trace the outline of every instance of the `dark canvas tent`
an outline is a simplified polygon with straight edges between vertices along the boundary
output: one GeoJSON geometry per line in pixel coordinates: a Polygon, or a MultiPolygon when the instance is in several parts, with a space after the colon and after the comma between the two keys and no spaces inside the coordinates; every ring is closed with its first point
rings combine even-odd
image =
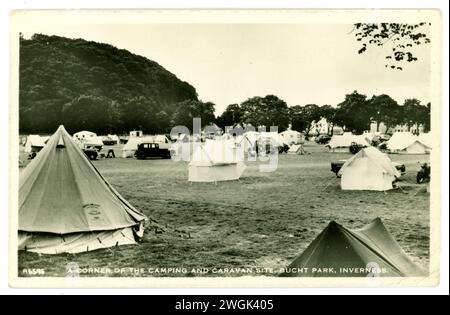
{"type": "Polygon", "coordinates": [[[386,229],[381,220],[378,218],[360,230],[349,230],[333,221],[328,226],[287,269],[281,276],[288,277],[302,276],[307,277],[318,277],[322,276],[333,277],[364,277],[376,269],[380,276],[391,277],[404,277],[425,276],[424,272],[412,262],[386,229]],[[332,271],[328,270],[333,267],[332,271]]]}
{"type": "Polygon", "coordinates": [[[135,244],[135,236],[142,236],[143,230],[142,224],[146,217],[129,204],[103,177],[85,155],[64,128],[60,126],[44,148],[30,164],[20,173],[19,186],[19,248],[35,252],[53,254],[64,252],[75,253],[118,245],[135,244]]]}

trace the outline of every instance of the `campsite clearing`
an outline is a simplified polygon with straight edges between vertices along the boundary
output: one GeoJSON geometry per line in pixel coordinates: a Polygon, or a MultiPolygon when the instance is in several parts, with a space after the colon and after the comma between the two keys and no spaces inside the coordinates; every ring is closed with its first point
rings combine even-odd
{"type": "MultiPolygon", "coordinates": [[[[426,186],[415,184],[415,176],[420,167],[419,162],[429,162],[429,155],[389,155],[393,162],[403,162],[406,166],[406,174],[402,176],[402,190],[392,190],[387,192],[365,191],[341,191],[340,182],[330,170],[330,161],[351,158],[350,153],[329,153],[325,147],[308,142],[304,149],[312,154],[304,155],[280,155],[278,170],[274,173],[259,173],[258,168],[259,163],[248,163],[247,169],[239,181],[212,183],[188,183],[188,163],[168,160],[144,160],[117,158],[92,161],[100,172],[134,207],[163,225],[167,225],[166,232],[147,230],[140,246],[125,246],[79,254],[43,255],[19,251],[19,276],[27,276],[20,271],[34,268],[46,270],[44,276],[67,276],[67,264],[75,263],[83,270],[105,268],[113,273],[82,272],[81,276],[216,276],[211,270],[215,268],[286,268],[317,236],[332,219],[350,229],[360,228],[379,216],[388,230],[415,263],[426,270],[429,260],[429,196],[426,192],[426,186]],[[150,272],[148,268],[167,268],[175,272],[157,274],[150,272]],[[202,268],[206,273],[197,274],[190,272],[194,268],[202,268]],[[115,274],[114,269],[126,270],[115,274]],[[134,270],[142,270],[138,275],[134,270]]],[[[230,273],[219,276],[238,276],[249,274],[230,273]]],[[[21,159],[26,160],[26,153],[21,152],[21,159]]],[[[120,146],[113,146],[118,154],[120,146]]]]}

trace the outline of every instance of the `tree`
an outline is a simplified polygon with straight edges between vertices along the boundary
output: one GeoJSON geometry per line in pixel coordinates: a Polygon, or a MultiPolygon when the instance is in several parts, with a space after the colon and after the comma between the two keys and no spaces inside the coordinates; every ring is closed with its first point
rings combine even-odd
{"type": "Polygon", "coordinates": [[[308,138],[309,134],[314,126],[314,122],[318,122],[322,116],[321,108],[317,105],[313,104],[307,104],[309,105],[301,106],[297,105],[290,108],[291,116],[292,129],[300,132],[304,132],[306,137],[308,138]]]}
{"type": "Polygon", "coordinates": [[[380,124],[383,122],[389,130],[390,126],[397,124],[401,122],[401,118],[400,111],[398,103],[389,96],[385,94],[377,96],[374,95],[370,101],[369,99],[370,114],[371,120],[377,124],[377,131],[379,131],[380,124]]]}
{"type": "Polygon", "coordinates": [[[339,125],[344,127],[344,129],[360,133],[370,128],[371,119],[370,114],[370,107],[365,95],[359,94],[356,90],[353,93],[346,95],[345,99],[342,103],[338,104],[338,109],[336,110],[335,121],[339,125]]]}
{"type": "Polygon", "coordinates": [[[286,102],[273,95],[268,95],[264,97],[254,97],[245,101],[240,105],[242,116],[242,123],[250,124],[255,127],[265,126],[267,128],[271,126],[277,126],[279,133],[287,129],[289,120],[289,110],[286,102]]]}
{"type": "Polygon", "coordinates": [[[237,104],[232,104],[227,107],[227,109],[217,118],[216,122],[218,126],[225,130],[226,127],[229,127],[234,126],[239,123],[242,123],[242,111],[239,105],[237,104]]]}
{"type": "Polygon", "coordinates": [[[176,108],[177,108],[172,117],[173,125],[172,127],[177,126],[184,126],[188,128],[193,131],[193,118],[200,118],[202,126],[203,127],[212,123],[215,121],[215,104],[211,102],[206,102],[191,100],[187,100],[176,104],[176,108]]]}
{"type": "MultiPolygon", "coordinates": [[[[110,45],[85,40],[35,34],[29,40],[20,35],[19,68],[19,129],[21,133],[53,133],[59,125],[65,121],[71,124],[70,117],[67,117],[67,108],[63,118],[63,105],[69,105],[82,96],[101,98],[91,102],[97,106],[101,99],[107,99],[115,103],[123,121],[117,120],[113,127],[121,132],[139,128],[149,133],[161,132],[168,126],[160,121],[167,119],[162,112],[166,113],[170,118],[176,109],[176,104],[186,100],[198,100],[195,88],[184,82],[155,62],[122,49],[118,49],[110,45]]],[[[100,133],[110,127],[95,123],[90,131],[100,133]]],[[[73,117],[74,121],[81,121],[77,117],[73,117]]],[[[94,118],[84,117],[90,120],[94,118]]]]}
{"type": "Polygon", "coordinates": [[[69,131],[90,130],[96,130],[101,133],[109,133],[117,130],[117,123],[119,120],[119,107],[116,102],[104,97],[93,96],[89,95],[82,95],[63,106],[62,114],[63,116],[63,121],[69,131]]]}
{"type": "Polygon", "coordinates": [[[358,23],[354,24],[354,28],[356,31],[355,35],[358,41],[362,43],[362,47],[358,51],[359,55],[363,53],[367,50],[369,46],[383,47],[387,44],[392,44],[389,48],[389,54],[385,57],[388,61],[385,66],[392,69],[403,70],[402,62],[413,62],[419,60],[414,54],[413,48],[422,45],[430,43],[430,40],[427,34],[430,23],[423,22],[416,24],[382,23],[358,23]]]}
{"type": "Polygon", "coordinates": [[[156,106],[154,101],[143,96],[139,96],[126,100],[123,104],[122,102],[121,111],[123,123],[123,129],[127,131],[139,129],[146,133],[153,133],[157,130],[157,125],[154,119],[153,113],[154,113],[156,106]]]}
{"type": "Polygon", "coordinates": [[[320,115],[327,120],[328,126],[328,133],[329,135],[333,135],[333,130],[336,113],[336,108],[335,108],[330,105],[324,105],[320,107],[320,115]]]}
{"type": "Polygon", "coordinates": [[[431,129],[431,104],[429,101],[426,106],[426,110],[424,114],[423,124],[425,133],[426,132],[429,132],[431,129]]]}
{"type": "Polygon", "coordinates": [[[419,100],[412,98],[414,99],[406,99],[402,107],[402,123],[406,124],[409,131],[414,124],[418,125],[422,124],[426,130],[430,130],[430,113],[431,105],[423,106],[419,100]]]}
{"type": "Polygon", "coordinates": [[[170,117],[165,111],[161,111],[155,114],[155,121],[157,132],[155,133],[162,133],[166,134],[170,133],[170,117]]]}

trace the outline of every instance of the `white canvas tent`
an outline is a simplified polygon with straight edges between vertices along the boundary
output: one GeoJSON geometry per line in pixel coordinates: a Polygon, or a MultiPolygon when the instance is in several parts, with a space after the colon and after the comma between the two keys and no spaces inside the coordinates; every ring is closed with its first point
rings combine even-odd
{"type": "Polygon", "coordinates": [[[259,140],[260,136],[258,132],[252,131],[248,131],[250,132],[247,132],[242,135],[236,137],[235,141],[236,147],[240,150],[242,150],[239,152],[247,153],[252,156],[256,155],[256,146],[259,140]]]}
{"type": "Polygon", "coordinates": [[[303,134],[297,131],[293,130],[287,130],[279,134],[281,135],[281,136],[288,145],[292,145],[292,144],[296,145],[304,143],[303,134]]]}
{"type": "Polygon", "coordinates": [[[27,138],[25,145],[24,151],[28,153],[33,152],[38,152],[44,147],[46,142],[48,141],[49,137],[42,137],[38,135],[29,135],[27,138]]]}
{"type": "Polygon", "coordinates": [[[100,149],[103,145],[103,143],[102,138],[97,136],[97,134],[89,131],[81,131],[74,134],[73,135],[73,140],[74,140],[78,143],[80,147],[85,144],[94,146],[100,149]]]}
{"type": "Polygon", "coordinates": [[[369,147],[360,150],[358,153],[353,156],[343,165],[338,174],[341,176],[341,186],[342,190],[368,190],[385,191],[393,188],[392,185],[393,181],[401,175],[397,169],[393,165],[388,156],[374,147],[369,147]]]}
{"type": "Polygon", "coordinates": [[[61,125],[37,157],[21,172],[19,180],[18,241],[18,249],[45,254],[77,253],[121,245],[136,244],[135,238],[142,237],[144,216],[125,200],[106,180],[89,160],[61,125]]]}
{"type": "Polygon", "coordinates": [[[199,145],[195,150],[189,164],[189,182],[213,182],[237,180],[241,177],[246,168],[246,166],[242,159],[237,156],[236,151],[230,147],[230,144],[225,141],[208,140],[203,145],[199,145]]]}
{"type": "Polygon", "coordinates": [[[292,144],[294,145],[291,145],[288,151],[288,154],[294,154],[301,155],[305,154],[305,151],[302,145],[298,145],[292,144]]]}
{"type": "Polygon", "coordinates": [[[431,148],[429,142],[429,136],[424,136],[420,137],[413,134],[409,132],[396,132],[386,143],[388,149],[391,153],[406,154],[425,154],[429,153],[431,148]]]}
{"type": "Polygon", "coordinates": [[[371,144],[369,139],[367,139],[366,135],[354,135],[350,133],[345,133],[342,135],[333,135],[333,136],[330,141],[326,146],[333,152],[349,152],[349,148],[353,142],[364,147],[369,146],[371,144]]]}
{"type": "Polygon", "coordinates": [[[430,132],[426,133],[420,133],[418,137],[418,140],[425,145],[430,149],[432,148],[432,137],[430,132]]]}
{"type": "Polygon", "coordinates": [[[273,146],[280,147],[286,144],[287,146],[288,144],[282,136],[276,132],[261,132],[260,135],[259,140],[263,143],[269,143],[273,145],[273,146]]]}

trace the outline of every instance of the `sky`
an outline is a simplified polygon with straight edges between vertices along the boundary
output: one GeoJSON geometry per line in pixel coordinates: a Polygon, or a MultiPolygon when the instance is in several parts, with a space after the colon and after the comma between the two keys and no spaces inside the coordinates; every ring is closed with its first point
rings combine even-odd
{"type": "Polygon", "coordinates": [[[417,98],[425,104],[430,101],[430,45],[423,46],[416,51],[419,61],[409,64],[402,71],[385,68],[385,56],[392,47],[374,48],[359,56],[357,52],[361,45],[355,39],[352,24],[177,24],[173,23],[155,24],[105,24],[85,25],[73,24],[58,25],[42,23],[22,26],[21,31],[27,39],[35,33],[85,39],[109,44],[155,61],[181,79],[193,85],[202,101],[210,101],[216,104],[216,115],[221,114],[229,104],[240,103],[251,97],[272,94],[284,100],[290,106],[311,104],[335,106],[344,100],[346,94],[350,94],[355,90],[368,96],[383,94],[388,94],[400,103],[409,98],[417,98]]]}

